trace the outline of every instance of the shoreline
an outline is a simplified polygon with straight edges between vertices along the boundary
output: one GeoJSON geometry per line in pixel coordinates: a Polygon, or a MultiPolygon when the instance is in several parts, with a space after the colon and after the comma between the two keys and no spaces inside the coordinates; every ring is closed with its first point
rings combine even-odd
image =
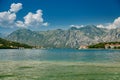
{"type": "Polygon", "coordinates": [[[101,48],[88,48],[84,49],[74,48],[0,48],[0,50],[3,49],[17,49],[21,50],[26,49],[32,49],[30,50],[34,49],[32,50],[37,49],[68,49],[81,50],[120,50],[120,49],[115,48],[117,49],[112,48],[114,49],[108,48],[109,49],[101,48]]]}
{"type": "Polygon", "coordinates": [[[1,63],[17,63],[15,64],[20,63],[39,63],[37,64],[46,63],[55,64],[68,65],[66,64],[71,65],[106,65],[111,66],[109,65],[116,66],[116,65],[120,66],[120,62],[89,62],[75,61],[43,61],[29,60],[25,60],[21,61],[23,60],[18,61],[8,60],[3,61],[5,60],[1,61],[0,62],[1,63]]]}

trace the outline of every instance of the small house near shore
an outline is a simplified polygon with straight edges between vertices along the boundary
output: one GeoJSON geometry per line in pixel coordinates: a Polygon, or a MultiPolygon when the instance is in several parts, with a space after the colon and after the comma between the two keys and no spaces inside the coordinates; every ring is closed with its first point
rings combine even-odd
{"type": "Polygon", "coordinates": [[[3,44],[0,44],[0,46],[3,46],[3,44]]]}
{"type": "Polygon", "coordinates": [[[88,46],[84,45],[82,45],[78,48],[81,49],[88,49],[88,46]]]}

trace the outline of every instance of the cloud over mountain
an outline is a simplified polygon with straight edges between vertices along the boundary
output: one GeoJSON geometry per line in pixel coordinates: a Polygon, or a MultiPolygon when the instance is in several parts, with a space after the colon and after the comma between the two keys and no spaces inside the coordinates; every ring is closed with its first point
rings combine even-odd
{"type": "Polygon", "coordinates": [[[13,27],[16,19],[16,14],[14,13],[12,13],[8,11],[9,12],[5,11],[4,12],[0,12],[0,26],[3,27],[7,28],[8,27],[13,27]]]}
{"type": "Polygon", "coordinates": [[[16,13],[20,11],[19,10],[23,9],[22,8],[22,3],[13,3],[12,5],[11,3],[10,9],[8,11],[0,12],[0,27],[9,28],[18,27],[22,27],[26,28],[30,27],[34,27],[47,26],[48,24],[49,23],[44,23],[44,20],[42,16],[43,14],[41,9],[40,11],[40,9],[35,12],[37,13],[28,12],[28,13],[24,18],[23,16],[24,20],[24,21],[17,20],[17,16],[16,13]]]}
{"type": "Polygon", "coordinates": [[[70,25],[70,27],[74,27],[79,28],[84,27],[84,25],[70,25]]]}
{"type": "Polygon", "coordinates": [[[104,28],[111,29],[120,28],[120,17],[119,17],[112,22],[114,23],[110,23],[106,25],[102,25],[102,24],[96,26],[100,28],[104,28]]]}
{"type": "Polygon", "coordinates": [[[113,23],[107,26],[110,28],[116,28],[120,27],[120,17],[116,18],[118,19],[115,19],[113,23]]]}
{"type": "MultiPolygon", "coordinates": [[[[100,28],[113,29],[120,28],[120,17],[116,18],[112,23],[106,23],[105,25],[101,24],[97,25],[98,28],[100,28]]],[[[74,27],[78,28],[85,27],[85,25],[70,25],[70,27],[74,27]]]]}

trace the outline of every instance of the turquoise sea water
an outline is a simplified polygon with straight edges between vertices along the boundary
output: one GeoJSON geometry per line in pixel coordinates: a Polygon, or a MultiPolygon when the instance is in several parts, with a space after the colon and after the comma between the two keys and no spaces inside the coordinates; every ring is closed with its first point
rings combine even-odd
{"type": "Polygon", "coordinates": [[[67,49],[21,49],[23,50],[15,49],[0,49],[0,61],[23,61],[21,60],[30,61],[28,60],[33,61],[66,61],[70,62],[68,61],[73,62],[120,62],[120,50],[103,50],[105,49],[97,50],[83,50],[67,49]]]}

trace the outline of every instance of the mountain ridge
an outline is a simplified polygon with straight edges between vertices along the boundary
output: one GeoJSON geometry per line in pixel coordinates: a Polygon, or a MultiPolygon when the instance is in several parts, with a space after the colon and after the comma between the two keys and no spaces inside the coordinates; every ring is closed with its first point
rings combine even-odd
{"type": "Polygon", "coordinates": [[[54,48],[77,48],[81,45],[88,45],[95,44],[101,42],[105,42],[109,41],[107,42],[114,41],[120,41],[120,29],[114,29],[110,30],[96,27],[97,26],[91,25],[90,25],[83,27],[79,28],[75,28],[73,27],[67,30],[58,29],[54,30],[42,31],[34,31],[26,29],[20,29],[13,32],[9,35],[7,37],[8,41],[9,40],[15,41],[28,44],[34,46],[40,46],[54,48]]]}

